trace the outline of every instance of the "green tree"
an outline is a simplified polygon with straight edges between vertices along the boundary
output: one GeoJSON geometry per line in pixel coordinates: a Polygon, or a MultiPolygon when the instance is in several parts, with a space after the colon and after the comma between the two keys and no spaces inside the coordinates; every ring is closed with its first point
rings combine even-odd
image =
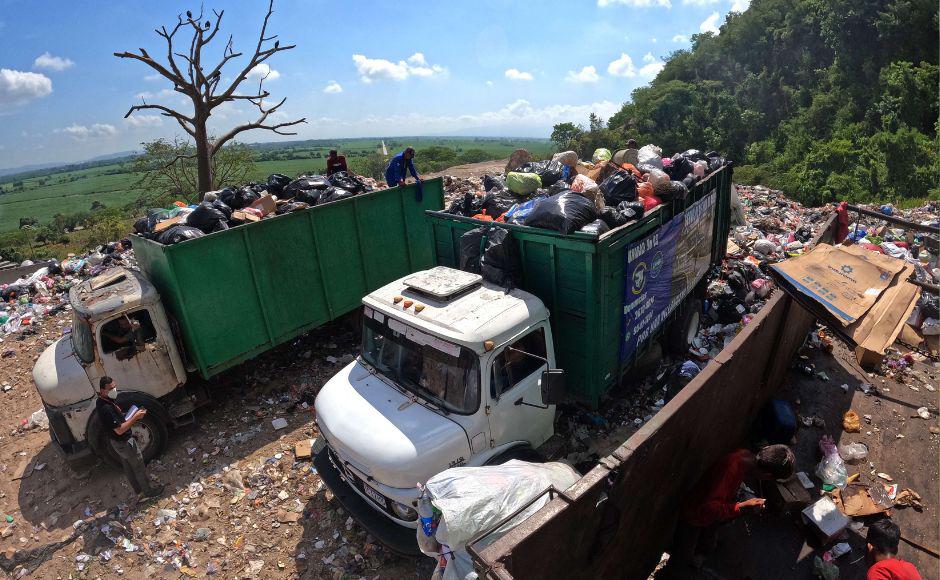
{"type": "Polygon", "coordinates": [[[569,150],[571,145],[572,141],[579,137],[583,132],[583,128],[570,122],[565,122],[554,125],[550,138],[552,142],[556,144],[559,150],[569,150]]]}
{"type": "Polygon", "coordinates": [[[473,149],[469,149],[460,153],[457,160],[461,164],[477,163],[490,160],[494,158],[494,155],[484,150],[475,148],[473,149]]]}

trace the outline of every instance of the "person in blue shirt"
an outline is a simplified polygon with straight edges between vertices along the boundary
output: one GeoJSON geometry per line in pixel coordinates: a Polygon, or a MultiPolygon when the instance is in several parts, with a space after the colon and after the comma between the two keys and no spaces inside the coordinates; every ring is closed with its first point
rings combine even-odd
{"type": "Polygon", "coordinates": [[[389,187],[395,187],[401,185],[405,185],[406,172],[410,172],[418,184],[421,184],[421,179],[416,170],[413,161],[415,151],[413,147],[408,147],[403,151],[392,157],[385,171],[385,179],[389,187]]]}

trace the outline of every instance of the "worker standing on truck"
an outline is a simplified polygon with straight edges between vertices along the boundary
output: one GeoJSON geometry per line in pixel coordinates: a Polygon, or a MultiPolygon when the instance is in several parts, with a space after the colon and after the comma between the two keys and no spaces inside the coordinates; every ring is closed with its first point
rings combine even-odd
{"type": "Polygon", "coordinates": [[[125,417],[125,411],[115,401],[117,394],[117,384],[112,378],[105,376],[99,380],[99,390],[95,408],[109,436],[109,443],[119,457],[125,475],[137,495],[138,501],[147,498],[158,497],[163,491],[164,485],[152,486],[148,477],[139,445],[131,431],[131,427],[147,415],[146,409],[139,409],[129,417],[125,417]]]}
{"type": "Polygon", "coordinates": [[[415,154],[414,148],[408,147],[403,151],[392,157],[387,166],[385,172],[385,178],[389,187],[393,187],[405,185],[406,172],[410,172],[418,184],[421,184],[421,179],[416,170],[413,161],[415,154]]]}
{"type": "Polygon", "coordinates": [[[795,464],[795,457],[791,449],[784,445],[770,445],[762,449],[756,454],[746,449],[738,449],[725,456],[709,468],[690,493],[681,509],[674,547],[671,553],[670,568],[681,573],[681,567],[690,565],[694,568],[700,568],[704,562],[704,556],[715,548],[719,526],[747,512],[758,512],[764,508],[765,499],[753,497],[739,501],[739,496],[745,479],[770,480],[784,480],[793,475],[795,464]]]}
{"type": "Polygon", "coordinates": [[[921,580],[921,576],[912,564],[897,557],[899,542],[901,534],[899,526],[889,519],[885,518],[874,522],[869,528],[867,535],[867,546],[869,555],[873,563],[867,573],[867,580],[921,580]]]}
{"type": "Polygon", "coordinates": [[[348,172],[346,157],[343,155],[338,155],[337,150],[334,149],[329,151],[328,157],[326,161],[326,174],[328,178],[335,173],[341,172],[348,172]]]}

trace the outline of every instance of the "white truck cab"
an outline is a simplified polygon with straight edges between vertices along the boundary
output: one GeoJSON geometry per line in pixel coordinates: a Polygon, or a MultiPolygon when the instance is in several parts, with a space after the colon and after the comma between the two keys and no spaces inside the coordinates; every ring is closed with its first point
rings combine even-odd
{"type": "Polygon", "coordinates": [[[110,448],[103,443],[106,439],[94,412],[99,379],[106,375],[118,381],[118,403],[128,407],[132,404],[148,408],[148,416],[132,428],[147,460],[160,451],[165,443],[171,418],[179,416],[181,408],[170,403],[180,395],[178,388],[187,381],[186,369],[159,295],[152,285],[136,271],[121,267],[112,269],[70,288],[69,297],[73,313],[71,331],[44,350],[33,367],[33,379],[49,418],[51,439],[72,463],[81,463],[93,451],[105,457],[110,456],[110,448]]]}
{"type": "Polygon", "coordinates": [[[314,463],[324,480],[348,510],[381,541],[398,552],[417,553],[414,535],[419,484],[449,467],[481,465],[534,455],[534,449],[553,436],[554,404],[563,388],[563,375],[557,371],[548,311],[538,297],[518,289],[509,291],[483,281],[479,275],[438,266],[393,282],[364,297],[362,349],[357,359],[331,378],[318,394],[315,404],[320,448],[314,463]]]}

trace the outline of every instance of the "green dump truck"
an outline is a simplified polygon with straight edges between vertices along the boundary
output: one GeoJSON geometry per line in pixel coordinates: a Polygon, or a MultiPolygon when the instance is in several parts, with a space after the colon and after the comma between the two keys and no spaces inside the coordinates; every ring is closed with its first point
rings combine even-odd
{"type": "Polygon", "coordinates": [[[400,276],[434,265],[433,245],[425,211],[443,208],[442,180],[425,180],[420,202],[414,185],[363,194],[348,199],[278,216],[169,246],[135,236],[134,247],[140,271],[116,267],[71,288],[69,299],[73,310],[72,331],[44,350],[33,368],[34,381],[49,418],[51,439],[69,460],[79,461],[93,453],[107,457],[111,452],[94,409],[98,379],[104,375],[116,379],[122,393],[117,401],[149,409],[146,417],[132,428],[147,460],[163,450],[170,427],[191,420],[193,410],[211,399],[203,381],[193,379],[194,375],[206,380],[316,327],[359,308],[361,296],[400,276]]]}

